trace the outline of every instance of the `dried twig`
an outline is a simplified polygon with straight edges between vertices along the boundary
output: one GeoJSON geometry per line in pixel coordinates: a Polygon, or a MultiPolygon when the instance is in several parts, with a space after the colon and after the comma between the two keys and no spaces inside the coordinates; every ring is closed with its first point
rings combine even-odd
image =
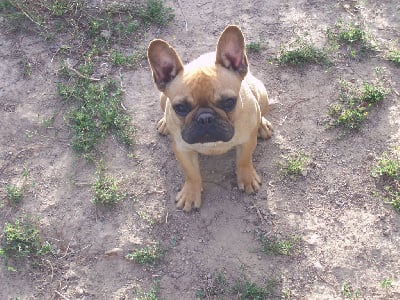
{"type": "Polygon", "coordinates": [[[69,298],[67,298],[67,297],[63,295],[59,292],[56,290],[55,292],[57,295],[58,296],[61,298],[65,300],[69,300],[69,298]]]}

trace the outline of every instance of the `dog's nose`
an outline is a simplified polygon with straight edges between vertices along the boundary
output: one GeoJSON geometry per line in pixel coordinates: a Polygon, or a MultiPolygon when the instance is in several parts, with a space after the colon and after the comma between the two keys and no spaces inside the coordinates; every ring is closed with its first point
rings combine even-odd
{"type": "Polygon", "coordinates": [[[213,113],[207,112],[203,112],[197,116],[197,123],[202,126],[205,127],[206,127],[214,123],[215,119],[215,115],[213,113]]]}

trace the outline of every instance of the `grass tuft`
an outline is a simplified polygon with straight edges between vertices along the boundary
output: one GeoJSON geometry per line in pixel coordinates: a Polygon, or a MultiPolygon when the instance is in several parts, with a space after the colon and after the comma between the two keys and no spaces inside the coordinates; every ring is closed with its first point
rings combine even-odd
{"type": "Polygon", "coordinates": [[[102,167],[102,163],[100,163],[100,167],[97,173],[98,177],[93,184],[92,189],[94,195],[93,202],[97,205],[105,205],[110,207],[114,206],[122,200],[126,195],[120,191],[117,180],[114,177],[104,174],[104,168],[102,167]]]}
{"type": "Polygon", "coordinates": [[[378,160],[372,170],[372,176],[376,178],[380,179],[383,184],[382,196],[386,203],[390,204],[399,214],[400,212],[400,151],[398,147],[391,150],[393,151],[384,152],[378,160]]]}
{"type": "Polygon", "coordinates": [[[141,290],[138,291],[138,296],[137,300],[158,300],[159,286],[159,282],[157,281],[155,281],[152,288],[147,292],[144,292],[141,290]]]}
{"type": "Polygon", "coordinates": [[[326,52],[323,50],[318,49],[303,39],[298,37],[295,42],[287,46],[281,47],[281,49],[277,60],[279,65],[290,65],[303,66],[307,64],[325,64],[329,63],[326,52]]]}
{"type": "Polygon", "coordinates": [[[372,41],[372,37],[364,30],[362,26],[352,23],[338,22],[333,28],[329,28],[327,31],[328,38],[332,43],[337,44],[337,48],[345,48],[349,56],[353,59],[376,51],[376,47],[372,41]]]}
{"type": "Polygon", "coordinates": [[[144,23],[145,25],[158,24],[156,25],[166,26],[174,17],[172,8],[166,7],[162,1],[158,0],[148,0],[146,4],[138,9],[137,12],[138,15],[144,23]]]}
{"type": "Polygon", "coordinates": [[[23,187],[22,187],[15,185],[6,185],[6,197],[9,202],[14,203],[20,203],[23,197],[23,187]]]}
{"type": "Polygon", "coordinates": [[[278,164],[280,172],[283,176],[287,176],[293,179],[299,176],[304,175],[305,175],[305,171],[311,160],[309,156],[300,151],[295,153],[294,153],[284,157],[282,161],[278,162],[278,164]]]}
{"type": "Polygon", "coordinates": [[[371,109],[383,100],[388,93],[388,90],[378,83],[374,84],[366,82],[360,87],[355,86],[353,83],[346,81],[341,81],[341,88],[338,100],[338,103],[332,104],[329,108],[329,114],[331,118],[330,126],[341,127],[348,130],[355,130],[360,128],[362,123],[368,116],[371,109]]]}
{"type": "Polygon", "coordinates": [[[39,231],[29,218],[23,217],[24,218],[17,219],[12,223],[6,221],[5,227],[2,234],[3,238],[1,242],[0,255],[5,259],[7,264],[9,259],[15,259],[28,258],[32,263],[41,256],[47,254],[51,251],[51,247],[49,243],[41,243],[39,231]]]}
{"type": "Polygon", "coordinates": [[[233,291],[236,295],[237,299],[244,300],[261,300],[268,299],[269,295],[270,297],[272,293],[270,287],[263,287],[259,286],[256,284],[247,280],[245,281],[241,281],[236,283],[233,287],[233,291]]]}
{"type": "Polygon", "coordinates": [[[148,246],[141,248],[137,249],[126,255],[126,259],[130,260],[142,265],[151,264],[149,265],[154,265],[160,262],[164,255],[165,251],[157,244],[152,246],[148,246]]]}
{"type": "Polygon", "coordinates": [[[70,82],[67,84],[60,83],[58,86],[58,93],[66,100],[71,102],[76,106],[67,114],[67,119],[71,127],[75,132],[75,137],[73,141],[73,147],[76,151],[86,153],[93,153],[96,149],[96,145],[106,137],[108,133],[114,133],[124,144],[128,146],[132,145],[134,129],[131,123],[131,117],[124,113],[122,103],[122,90],[117,85],[115,81],[107,78],[104,83],[98,82],[94,82],[89,79],[92,70],[90,65],[80,67],[79,72],[87,77],[82,78],[70,74],[70,82]]]}
{"type": "Polygon", "coordinates": [[[395,65],[400,66],[400,50],[394,49],[391,49],[387,55],[387,59],[395,64],[395,65]]]}
{"type": "Polygon", "coordinates": [[[263,248],[263,252],[268,255],[277,255],[292,256],[296,254],[299,250],[299,244],[301,239],[299,237],[295,237],[293,236],[286,239],[280,239],[276,236],[271,236],[273,237],[261,237],[260,240],[262,244],[263,248]]]}

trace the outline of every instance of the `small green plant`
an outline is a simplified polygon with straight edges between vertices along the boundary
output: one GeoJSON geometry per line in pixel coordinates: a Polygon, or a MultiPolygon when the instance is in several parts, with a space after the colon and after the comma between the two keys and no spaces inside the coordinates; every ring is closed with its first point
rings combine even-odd
{"type": "Polygon", "coordinates": [[[375,84],[364,82],[361,87],[357,87],[353,83],[346,81],[341,81],[341,88],[337,103],[332,104],[329,108],[329,114],[331,118],[330,126],[341,127],[348,130],[352,130],[359,129],[362,123],[367,117],[371,109],[383,100],[388,93],[388,90],[379,83],[375,84]]]}
{"type": "Polygon", "coordinates": [[[65,14],[71,10],[73,9],[74,4],[73,2],[75,1],[63,0],[54,0],[53,2],[48,8],[52,14],[58,17],[59,17],[65,14]]]}
{"type": "Polygon", "coordinates": [[[110,54],[110,59],[112,64],[119,67],[122,66],[130,66],[137,65],[140,61],[145,59],[146,57],[146,52],[144,51],[139,51],[131,55],[126,55],[120,52],[113,50],[112,50],[110,54]]]}
{"type": "Polygon", "coordinates": [[[271,236],[273,237],[261,237],[260,240],[262,244],[263,248],[263,252],[268,255],[279,255],[292,256],[296,254],[299,250],[299,246],[300,238],[298,237],[293,236],[286,239],[280,239],[276,236],[271,236]]]}
{"type": "Polygon", "coordinates": [[[94,183],[92,188],[94,195],[93,201],[96,204],[106,205],[111,207],[115,205],[122,200],[125,196],[119,189],[117,180],[114,177],[103,174],[103,172],[98,172],[98,177],[94,183]]]}
{"type": "Polygon", "coordinates": [[[281,47],[281,49],[277,60],[279,65],[296,65],[303,66],[307,64],[327,64],[329,61],[326,52],[323,50],[318,49],[303,39],[298,37],[295,42],[285,47],[281,47]]]}
{"type": "Polygon", "coordinates": [[[297,152],[295,153],[294,153],[284,157],[283,160],[278,163],[281,175],[288,176],[294,178],[301,175],[304,175],[304,173],[311,160],[310,157],[302,152],[297,152]]]}
{"type": "Polygon", "coordinates": [[[11,202],[12,203],[20,203],[23,197],[23,187],[22,187],[15,185],[6,185],[6,192],[7,200],[11,202]]]}
{"type": "Polygon", "coordinates": [[[383,198],[385,202],[391,205],[396,211],[400,213],[400,152],[398,146],[391,151],[384,152],[378,160],[372,170],[372,176],[380,179],[384,186],[382,193],[383,198]]]}
{"type": "Polygon", "coordinates": [[[208,299],[211,297],[217,297],[224,294],[225,293],[228,286],[228,284],[224,274],[220,271],[217,271],[207,277],[206,287],[197,290],[196,293],[196,297],[202,299],[206,298],[208,299]]]}
{"type": "Polygon", "coordinates": [[[124,111],[121,104],[122,89],[119,88],[114,80],[108,79],[103,83],[91,80],[90,78],[93,69],[91,64],[81,65],[78,71],[79,76],[70,72],[67,67],[65,72],[70,79],[70,84],[59,83],[58,88],[58,92],[65,100],[75,102],[75,106],[68,114],[68,118],[70,125],[75,132],[75,138],[73,142],[74,149],[85,154],[94,152],[98,143],[105,138],[109,131],[113,133],[127,145],[131,145],[134,129],[131,123],[131,118],[124,111]]]}
{"type": "Polygon", "coordinates": [[[16,219],[14,223],[6,222],[3,232],[3,238],[1,242],[0,255],[4,257],[8,262],[8,259],[13,259],[28,258],[32,261],[39,257],[48,253],[51,251],[51,247],[49,243],[41,243],[40,238],[39,230],[35,227],[30,219],[26,217],[20,219],[16,219]]]}
{"type": "Polygon", "coordinates": [[[138,9],[137,12],[138,15],[142,20],[145,25],[158,24],[156,25],[166,26],[174,17],[172,8],[166,7],[162,1],[158,0],[148,0],[146,4],[138,9]]]}
{"type": "Polygon", "coordinates": [[[246,48],[248,52],[252,53],[256,53],[260,52],[262,47],[261,48],[261,43],[259,42],[251,42],[247,44],[246,43],[246,48]]]}
{"type": "Polygon", "coordinates": [[[233,287],[233,291],[237,298],[237,299],[244,300],[261,300],[268,299],[268,296],[271,296],[271,292],[269,288],[259,286],[256,284],[247,280],[245,281],[241,281],[236,283],[233,287]]]}
{"type": "Polygon", "coordinates": [[[343,47],[347,47],[347,51],[350,57],[353,58],[372,52],[376,50],[376,46],[372,43],[372,39],[361,26],[353,23],[349,23],[339,22],[334,27],[327,30],[327,34],[330,41],[338,44],[338,48],[343,47]]]}
{"type": "Polygon", "coordinates": [[[398,66],[400,66],[400,50],[394,49],[391,49],[387,55],[387,59],[392,62],[398,66]]]}
{"type": "Polygon", "coordinates": [[[137,249],[126,255],[126,259],[133,261],[139,264],[145,265],[146,264],[154,265],[160,262],[164,255],[164,252],[158,244],[152,246],[148,246],[141,248],[137,249]]]}
{"type": "Polygon", "coordinates": [[[141,290],[138,291],[138,296],[137,300],[158,300],[158,295],[157,297],[159,290],[159,282],[157,281],[155,281],[150,291],[146,292],[144,292],[141,290]]]}
{"type": "Polygon", "coordinates": [[[346,282],[342,285],[341,292],[342,296],[346,299],[359,299],[361,296],[361,294],[359,290],[355,290],[351,285],[350,283],[346,282]]]}
{"type": "Polygon", "coordinates": [[[393,282],[391,278],[384,278],[380,283],[380,287],[385,291],[386,297],[387,298],[388,298],[391,292],[392,291],[390,291],[393,286],[393,282]]]}

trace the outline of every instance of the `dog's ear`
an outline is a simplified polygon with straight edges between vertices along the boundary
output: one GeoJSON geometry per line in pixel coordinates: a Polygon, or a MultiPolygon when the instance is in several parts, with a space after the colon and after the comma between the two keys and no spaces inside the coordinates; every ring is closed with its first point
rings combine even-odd
{"type": "Polygon", "coordinates": [[[166,87],[183,69],[183,65],[181,60],[179,56],[175,50],[166,42],[160,39],[152,40],[149,45],[147,53],[148,58],[152,71],[154,80],[159,90],[163,92],[165,91],[166,87]]]}
{"type": "Polygon", "coordinates": [[[243,79],[248,71],[248,63],[246,54],[245,49],[245,43],[243,34],[239,27],[232,25],[225,28],[218,41],[216,55],[216,63],[221,65],[231,70],[237,72],[243,79]]]}

